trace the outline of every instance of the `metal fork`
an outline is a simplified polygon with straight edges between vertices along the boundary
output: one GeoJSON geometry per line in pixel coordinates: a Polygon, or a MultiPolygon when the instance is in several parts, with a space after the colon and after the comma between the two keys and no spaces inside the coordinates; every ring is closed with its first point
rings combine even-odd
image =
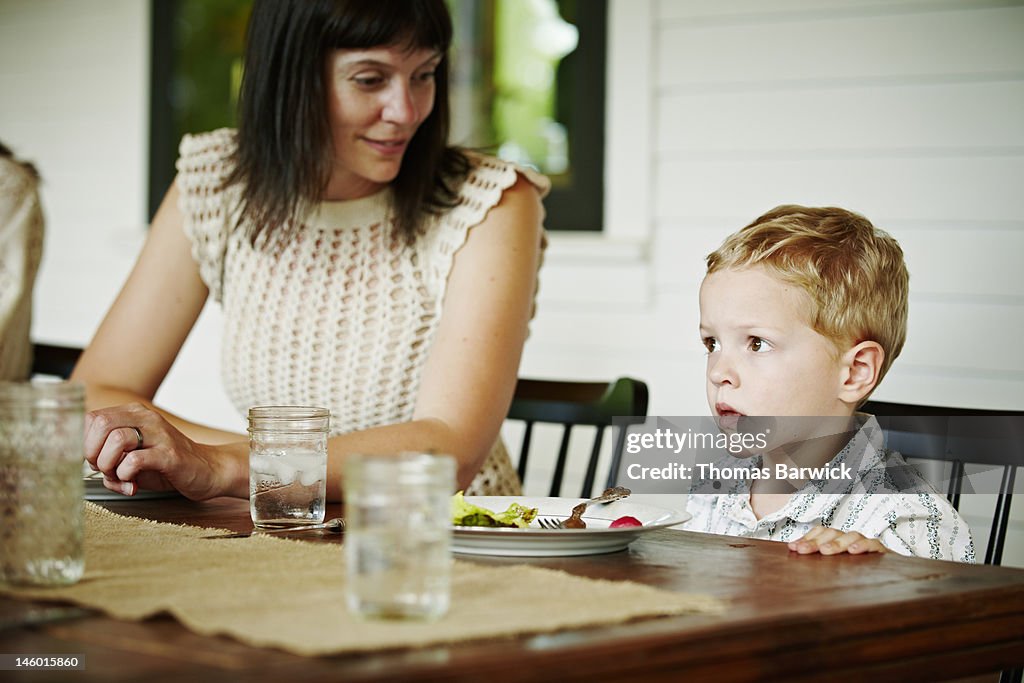
{"type": "Polygon", "coordinates": [[[586,528],[586,524],[582,519],[583,514],[589,505],[610,503],[630,495],[631,489],[618,486],[606,490],[599,496],[583,502],[573,508],[569,517],[562,519],[551,517],[541,517],[537,518],[538,525],[542,528],[547,530],[568,528],[581,529],[586,528]]]}
{"type": "Polygon", "coordinates": [[[546,517],[537,518],[537,521],[540,527],[548,530],[561,529],[564,520],[546,517]]]}
{"type": "Polygon", "coordinates": [[[205,539],[221,539],[246,538],[254,535],[295,532],[300,532],[323,529],[331,533],[341,533],[345,531],[346,525],[344,518],[333,518],[321,523],[317,524],[290,526],[274,528],[255,528],[249,532],[243,532],[228,534],[220,534],[204,536],[205,539]]]}

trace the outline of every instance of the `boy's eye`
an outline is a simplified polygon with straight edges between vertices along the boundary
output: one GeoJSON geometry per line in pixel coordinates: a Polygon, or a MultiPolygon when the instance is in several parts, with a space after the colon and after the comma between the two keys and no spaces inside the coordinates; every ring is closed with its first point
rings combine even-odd
{"type": "Polygon", "coordinates": [[[761,353],[769,351],[771,349],[771,345],[765,340],[759,337],[751,337],[749,346],[752,351],[756,353],[761,353]]]}
{"type": "Polygon", "coordinates": [[[702,341],[706,349],[709,353],[713,353],[719,349],[719,343],[717,339],[713,337],[704,337],[702,341]]]}

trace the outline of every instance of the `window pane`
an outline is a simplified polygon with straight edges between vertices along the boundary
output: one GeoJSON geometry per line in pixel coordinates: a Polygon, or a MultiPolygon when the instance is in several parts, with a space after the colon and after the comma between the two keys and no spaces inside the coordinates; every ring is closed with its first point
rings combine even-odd
{"type": "Polygon", "coordinates": [[[558,71],[563,58],[575,50],[578,44],[578,29],[561,18],[555,0],[497,0],[495,42],[495,95],[493,115],[495,133],[500,144],[499,157],[534,166],[552,176],[566,173],[569,167],[566,125],[557,119],[558,71]]]}
{"type": "Polygon", "coordinates": [[[536,168],[551,177],[554,189],[546,202],[548,229],[602,229],[605,16],[607,4],[602,0],[449,0],[456,32],[453,66],[453,143],[484,149],[506,159],[536,168]]]}
{"type": "Polygon", "coordinates": [[[151,218],[174,178],[178,144],[184,134],[235,126],[237,97],[241,74],[241,59],[245,29],[251,7],[251,0],[153,0],[152,82],[149,206],[151,218]]]}

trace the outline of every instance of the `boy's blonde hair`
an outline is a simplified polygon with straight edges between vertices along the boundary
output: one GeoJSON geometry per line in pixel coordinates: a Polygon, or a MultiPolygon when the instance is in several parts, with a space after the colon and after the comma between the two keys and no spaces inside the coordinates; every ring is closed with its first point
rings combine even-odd
{"type": "Polygon", "coordinates": [[[830,340],[840,349],[865,341],[875,341],[884,349],[884,357],[878,379],[879,383],[903,347],[907,328],[909,276],[899,243],[887,233],[876,228],[864,216],[839,208],[784,205],[771,210],[725,240],[721,246],[707,257],[707,275],[726,269],[763,265],[784,281],[801,287],[810,297],[814,305],[810,318],[812,328],[830,340]]]}

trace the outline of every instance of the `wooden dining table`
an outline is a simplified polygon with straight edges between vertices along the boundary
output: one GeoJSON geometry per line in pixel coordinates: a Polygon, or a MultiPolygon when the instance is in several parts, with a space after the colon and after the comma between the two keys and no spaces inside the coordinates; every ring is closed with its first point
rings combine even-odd
{"type": "MultiPolygon", "coordinates": [[[[516,558],[457,555],[459,559],[493,566],[536,565],[593,578],[634,581],[667,590],[713,595],[727,605],[723,613],[665,617],[551,633],[475,641],[419,649],[305,658],[274,649],[253,648],[230,639],[195,634],[167,615],[136,622],[118,620],[93,611],[6,597],[0,598],[0,652],[9,655],[79,655],[85,669],[65,672],[2,671],[1,680],[148,681],[431,681],[737,681],[868,680],[937,681],[991,672],[994,682],[1000,670],[1024,666],[1024,570],[909,558],[894,554],[849,556],[799,556],[783,544],[659,528],[644,534],[622,552],[578,557],[516,558]]],[[[247,500],[221,498],[205,502],[171,498],[100,503],[118,514],[170,522],[243,531],[252,529],[247,500]]],[[[343,535],[306,532],[301,537],[317,543],[343,543],[343,535]]],[[[327,517],[341,514],[340,506],[328,506],[327,517]]]]}

